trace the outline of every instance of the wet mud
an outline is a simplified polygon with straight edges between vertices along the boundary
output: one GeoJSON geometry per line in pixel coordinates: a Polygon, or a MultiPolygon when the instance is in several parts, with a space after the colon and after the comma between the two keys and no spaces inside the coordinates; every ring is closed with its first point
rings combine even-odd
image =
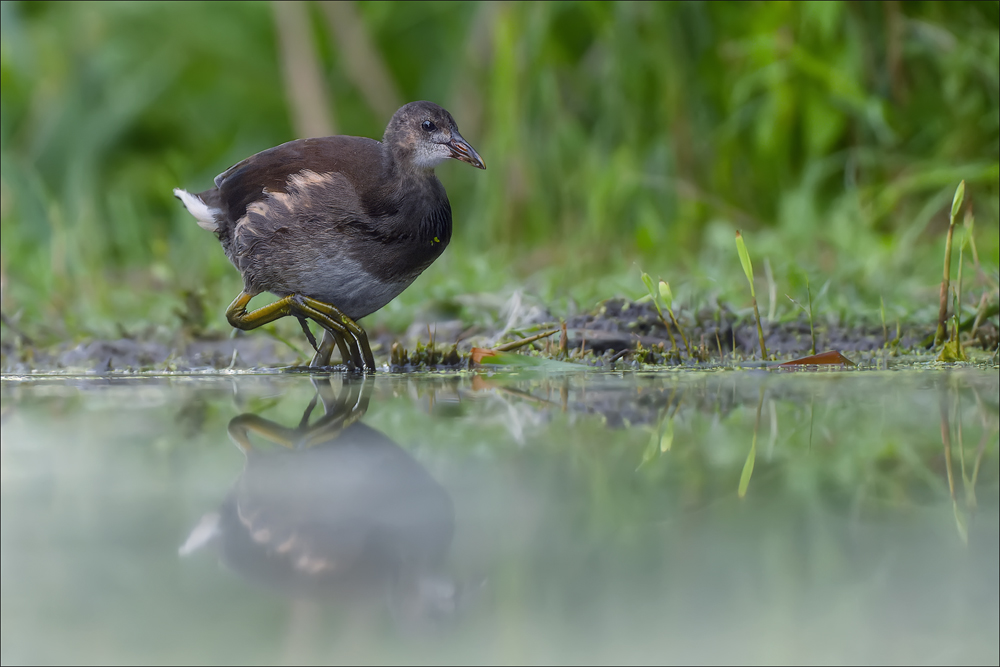
{"type": "MultiPolygon", "coordinates": [[[[677,313],[680,331],[672,325],[668,329],[652,304],[610,298],[592,311],[565,318],[565,337],[559,333],[520,349],[524,352],[596,366],[697,365],[761,359],[755,320],[724,308],[696,313],[677,313]]],[[[264,332],[235,332],[229,336],[202,337],[180,334],[173,340],[155,340],[139,336],[109,340],[88,340],[45,347],[35,345],[18,332],[6,327],[0,349],[0,369],[7,374],[39,372],[192,372],[280,368],[308,363],[303,354],[309,343],[298,339],[299,350],[264,332]]],[[[408,371],[426,368],[460,368],[469,366],[469,351],[474,347],[490,347],[542,331],[561,328],[563,322],[541,309],[504,330],[470,326],[460,321],[415,324],[403,335],[382,331],[369,331],[378,364],[388,361],[393,371],[408,371]]],[[[772,360],[786,360],[811,354],[815,337],[815,351],[838,350],[861,362],[877,354],[920,356],[931,354],[920,343],[934,330],[929,326],[866,323],[843,325],[828,320],[811,323],[804,316],[796,320],[764,323],[765,345],[772,360]]],[[[997,347],[998,329],[995,321],[982,322],[970,347],[993,352],[997,347]]]]}

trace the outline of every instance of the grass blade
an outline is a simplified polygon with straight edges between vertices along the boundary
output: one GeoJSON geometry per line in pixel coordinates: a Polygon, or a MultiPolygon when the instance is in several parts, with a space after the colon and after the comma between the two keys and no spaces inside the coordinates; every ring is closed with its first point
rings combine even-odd
{"type": "Polygon", "coordinates": [[[962,180],[956,190],[953,200],[950,217],[950,222],[946,239],[943,275],[940,291],[938,321],[934,341],[935,346],[943,342],[946,326],[948,297],[950,278],[952,244],[956,218],[964,200],[965,188],[965,181],[962,180]]]}
{"type": "Polygon", "coordinates": [[[755,299],[753,272],[751,260],[741,233],[738,229],[736,232],[736,243],[741,263],[745,274],[750,285],[752,297],[755,299]]]}
{"type": "Polygon", "coordinates": [[[736,243],[742,266],[750,285],[755,318],[758,332],[758,336],[761,353],[761,358],[766,361],[768,357],[761,322],[758,305],[756,300],[754,288],[753,271],[749,254],[741,233],[738,229],[736,232],[736,243]]]}
{"type": "Polygon", "coordinates": [[[965,187],[965,181],[962,180],[956,190],[953,200],[950,217],[950,224],[954,225],[958,214],[964,201],[965,187]]]}

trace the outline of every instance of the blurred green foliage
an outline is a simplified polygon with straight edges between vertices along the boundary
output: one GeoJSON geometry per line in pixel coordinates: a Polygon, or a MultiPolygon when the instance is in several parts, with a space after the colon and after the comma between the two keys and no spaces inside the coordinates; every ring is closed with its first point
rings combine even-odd
{"type": "Polygon", "coordinates": [[[424,98],[446,105],[490,167],[485,173],[448,164],[439,168],[456,212],[454,246],[411,290],[373,319],[399,326],[421,303],[522,282],[548,300],[568,294],[580,300],[643,293],[637,266],[679,284],[678,297],[741,295],[739,268],[731,243],[736,227],[754,236],[755,253],[768,257],[784,290],[832,279],[842,309],[877,310],[883,294],[895,315],[911,315],[932,301],[950,195],[964,177],[977,219],[978,250],[988,273],[997,263],[1000,162],[1000,7],[996,2],[854,3],[365,3],[361,4],[3,2],[0,70],[3,311],[28,325],[47,325],[54,334],[107,333],[114,323],[175,325],[184,290],[205,293],[213,325],[225,329],[221,309],[239,290],[239,279],[212,237],[199,229],[172,196],[172,187],[207,189],[214,175],[248,155],[319,128],[380,138],[393,105],[424,98]]]}

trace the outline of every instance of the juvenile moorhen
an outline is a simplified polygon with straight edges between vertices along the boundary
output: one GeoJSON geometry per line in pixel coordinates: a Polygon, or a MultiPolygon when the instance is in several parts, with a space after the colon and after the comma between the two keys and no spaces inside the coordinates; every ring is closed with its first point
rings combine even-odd
{"type": "Polygon", "coordinates": [[[455,158],[485,170],[484,161],[461,135],[450,113],[432,102],[420,101],[406,104],[391,117],[382,141],[352,136],[334,136],[291,141],[249,157],[215,177],[215,187],[195,195],[179,188],[173,191],[202,228],[216,233],[228,257],[244,277],[244,289],[227,309],[227,319],[233,327],[248,331],[288,315],[297,317],[316,351],[310,366],[328,366],[335,343],[345,362],[359,369],[376,369],[366,332],[355,321],[380,309],[404,290],[441,254],[451,239],[452,215],[446,191],[432,170],[447,158],[455,158]],[[267,290],[281,298],[271,304],[247,313],[246,306],[253,297],[267,290]],[[313,319],[326,331],[318,346],[304,320],[313,319]]]}

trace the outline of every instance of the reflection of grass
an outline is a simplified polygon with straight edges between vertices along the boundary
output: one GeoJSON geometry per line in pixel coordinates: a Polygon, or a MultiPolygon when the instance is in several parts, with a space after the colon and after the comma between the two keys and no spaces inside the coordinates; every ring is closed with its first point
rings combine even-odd
{"type": "MultiPolygon", "coordinates": [[[[597,375],[492,375],[466,386],[446,377],[411,380],[391,378],[377,385],[386,397],[399,396],[401,387],[419,387],[436,397],[410,406],[374,401],[367,421],[404,441],[414,441],[413,432],[421,433],[422,451],[429,453],[448,442],[462,460],[481,456],[466,443],[503,442],[484,455],[491,466],[510,466],[542,485],[587,495],[617,489],[614,512],[643,525],[682,507],[695,511],[729,497],[783,498],[792,505],[813,508],[822,503],[862,521],[892,511],[935,503],[950,504],[949,475],[941,458],[942,436],[948,428],[958,433],[958,467],[966,471],[963,437],[981,442],[974,455],[970,454],[972,474],[961,473],[967,499],[957,499],[963,513],[976,510],[974,487],[995,498],[997,480],[997,404],[985,402],[996,389],[995,379],[983,372],[929,389],[913,389],[923,375],[905,372],[854,374],[847,383],[830,376],[803,374],[760,377],[725,373],[656,374],[637,379],[632,398],[613,377],[597,375]],[[464,406],[446,422],[408,414],[422,403],[464,406]],[[771,420],[760,418],[769,407],[771,420]],[[512,433],[525,441],[511,442],[512,433]]],[[[524,476],[518,483],[532,485],[524,476]]]]}
{"type": "Polygon", "coordinates": [[[756,411],[751,447],[743,467],[740,477],[738,489],[738,497],[743,499],[746,495],[752,475],[756,459],[756,450],[758,435],[760,424],[761,410],[763,405],[764,393],[764,389],[762,386],[759,391],[760,395],[756,411]]]}
{"type": "MultiPolygon", "coordinates": [[[[884,294],[891,318],[928,320],[925,289],[932,278],[913,268],[930,266],[938,248],[927,242],[956,181],[964,177],[976,194],[986,277],[997,263],[998,110],[995,6],[974,3],[868,6],[640,4],[358,5],[354,13],[309,4],[300,38],[313,46],[287,56],[288,27],[278,33],[272,8],[264,4],[217,5],[4,4],[0,142],[3,310],[7,322],[40,340],[141,330],[148,324],[176,330],[184,291],[205,289],[209,328],[225,329],[221,314],[239,282],[212,237],[197,228],[169,193],[175,185],[199,188],[235,160],[293,137],[305,123],[299,90],[281,78],[286,58],[306,59],[319,74],[303,93],[326,101],[337,131],[380,137],[392,103],[429,97],[446,105],[490,165],[486,178],[443,166],[457,221],[454,247],[395,306],[371,320],[401,330],[430,300],[450,309],[468,291],[501,291],[525,280],[558,310],[571,299],[584,308],[615,293],[639,296],[630,276],[636,260],[653,275],[673,275],[678,304],[740,301],[728,260],[732,228],[753,230],[754,251],[774,264],[775,282],[796,288],[802,268],[835,284],[819,310],[832,317],[868,317],[884,294]],[[359,46],[344,54],[337,28],[349,24],[359,46]]],[[[795,312],[778,308],[778,320],[795,312]]]]}

